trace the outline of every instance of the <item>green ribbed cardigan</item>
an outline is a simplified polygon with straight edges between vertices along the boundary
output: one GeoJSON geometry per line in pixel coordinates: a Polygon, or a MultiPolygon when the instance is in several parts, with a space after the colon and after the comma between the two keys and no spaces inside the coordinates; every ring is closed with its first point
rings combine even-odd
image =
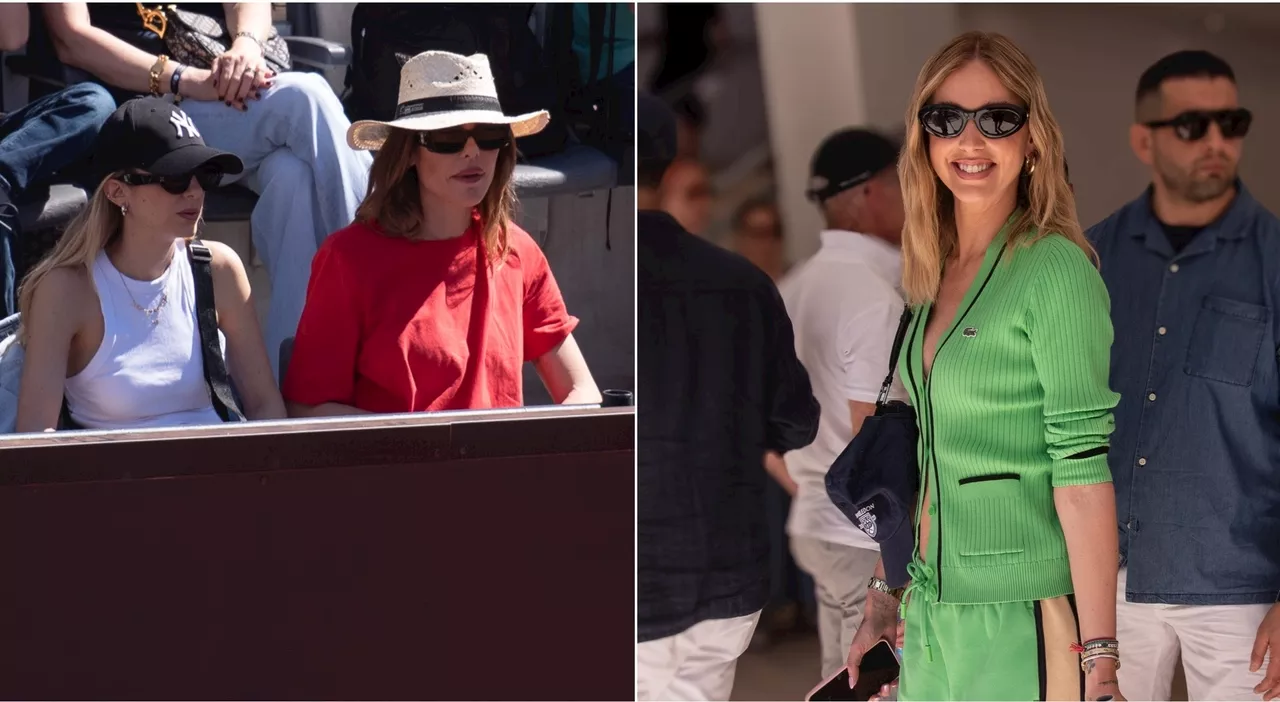
{"type": "Polygon", "coordinates": [[[940,602],[961,603],[1014,602],[1058,597],[1074,591],[1065,542],[1053,499],[1053,488],[1111,481],[1106,452],[1114,423],[1112,411],[1120,398],[1108,386],[1112,331],[1107,288],[1085,252],[1061,235],[1051,234],[1028,246],[1016,239],[1002,257],[1008,235],[1004,230],[994,240],[950,327],[942,334],[928,381],[922,368],[924,328],[932,307],[929,303],[917,311],[900,358],[903,380],[917,413],[920,432],[918,447],[922,501],[926,485],[934,486],[932,513],[934,540],[930,548],[940,602]]]}

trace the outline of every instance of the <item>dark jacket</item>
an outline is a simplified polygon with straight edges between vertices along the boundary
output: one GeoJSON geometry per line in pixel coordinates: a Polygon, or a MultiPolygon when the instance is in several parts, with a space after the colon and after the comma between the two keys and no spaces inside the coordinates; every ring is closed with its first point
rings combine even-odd
{"type": "Polygon", "coordinates": [[[702,620],[740,617],[761,610],[767,601],[769,542],[765,518],[763,453],[768,449],[783,453],[810,444],[816,435],[819,411],[806,371],[796,357],[791,323],[773,281],[746,260],[690,234],[664,213],[641,211],[637,219],[638,493],[638,638],[640,642],[676,635],[702,620]]]}

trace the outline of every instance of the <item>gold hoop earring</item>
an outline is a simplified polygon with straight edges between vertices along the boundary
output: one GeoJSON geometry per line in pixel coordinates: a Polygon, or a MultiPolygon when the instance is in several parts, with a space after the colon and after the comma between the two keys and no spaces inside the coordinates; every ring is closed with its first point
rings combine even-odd
{"type": "Polygon", "coordinates": [[[1036,165],[1029,156],[1027,157],[1024,163],[1025,168],[1025,172],[1028,176],[1034,173],[1036,165]]]}

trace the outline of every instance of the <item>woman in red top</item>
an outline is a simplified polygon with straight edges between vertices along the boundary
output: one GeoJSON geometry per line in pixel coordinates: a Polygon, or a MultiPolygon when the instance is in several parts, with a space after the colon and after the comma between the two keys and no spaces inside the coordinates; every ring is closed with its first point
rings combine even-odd
{"type": "Polygon", "coordinates": [[[602,399],[572,334],[578,320],[568,314],[558,287],[540,247],[510,219],[515,200],[511,182],[516,158],[515,138],[541,131],[550,119],[545,111],[510,118],[502,113],[486,56],[430,51],[411,58],[402,69],[399,101],[394,122],[356,122],[347,133],[352,148],[376,150],[368,193],[352,225],[329,236],[314,258],[307,296],[282,390],[292,417],[513,407],[522,406],[522,365],[531,360],[556,403],[597,403],[602,399]]]}

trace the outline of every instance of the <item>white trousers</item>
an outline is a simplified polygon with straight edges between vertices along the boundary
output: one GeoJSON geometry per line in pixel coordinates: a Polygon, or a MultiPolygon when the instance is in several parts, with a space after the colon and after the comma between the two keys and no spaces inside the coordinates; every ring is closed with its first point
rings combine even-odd
{"type": "Polygon", "coordinates": [[[807,537],[793,537],[791,541],[792,554],[798,567],[812,576],[815,582],[816,598],[819,605],[818,620],[821,649],[822,679],[828,678],[844,667],[854,635],[862,622],[869,581],[880,557],[880,550],[860,548],[807,537]]]}
{"type": "Polygon", "coordinates": [[[1252,691],[1265,676],[1266,662],[1257,673],[1249,672],[1249,660],[1259,626],[1272,605],[1179,605],[1131,603],[1125,601],[1126,569],[1120,569],[1117,599],[1117,637],[1120,642],[1122,663],[1118,673],[1121,690],[1128,700],[1170,701],[1174,669],[1180,653],[1186,676],[1188,697],[1191,701],[1214,700],[1260,700],[1261,696],[1252,691]]]}
{"type": "Polygon", "coordinates": [[[747,648],[760,617],[760,611],[746,616],[728,619],[703,621],[676,635],[637,644],[636,650],[636,697],[638,701],[728,700],[732,691],[738,659],[747,648]]]}

